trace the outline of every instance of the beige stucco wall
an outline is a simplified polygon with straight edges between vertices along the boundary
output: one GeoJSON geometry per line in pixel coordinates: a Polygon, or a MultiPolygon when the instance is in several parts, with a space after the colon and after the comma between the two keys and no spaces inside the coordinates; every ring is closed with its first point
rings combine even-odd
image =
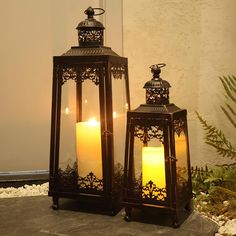
{"type": "Polygon", "coordinates": [[[123,0],[124,55],[129,58],[130,86],[132,109],[140,104],[145,102],[145,92],[142,88],[145,82],[151,78],[149,66],[158,63],[163,62],[167,64],[162,73],[162,78],[167,80],[171,83],[172,87],[170,91],[170,100],[180,107],[188,109],[188,116],[190,140],[191,161],[193,165],[217,164],[227,162],[227,158],[224,159],[216,155],[215,150],[205,144],[203,138],[203,132],[194,112],[198,111],[210,122],[223,130],[234,144],[236,135],[229,123],[225,118],[220,109],[219,105],[224,103],[223,89],[218,78],[218,76],[236,74],[236,69],[235,65],[236,57],[236,29],[235,25],[236,19],[236,0],[230,0],[136,0],[135,2],[131,0],[123,0]]]}
{"type": "Polygon", "coordinates": [[[60,55],[65,52],[72,46],[78,45],[76,25],[87,17],[83,13],[88,6],[98,7],[102,7],[106,9],[106,15],[97,18],[104,22],[106,29],[105,34],[105,42],[117,52],[122,54],[122,35],[121,0],[114,2],[102,0],[68,0],[0,0],[0,27],[1,31],[0,50],[0,105],[1,109],[0,116],[0,171],[48,170],[49,162],[50,129],[51,117],[51,99],[52,77],[52,57],[55,55],[60,55]]]}
{"type": "Polygon", "coordinates": [[[60,0],[12,0],[6,1],[0,0],[0,25],[1,31],[0,56],[0,102],[1,106],[0,125],[0,171],[17,170],[29,170],[48,169],[49,159],[50,130],[52,71],[52,59],[53,55],[60,55],[74,45],[77,45],[77,33],[75,28],[79,22],[85,18],[83,12],[89,5],[96,6],[98,1],[84,1],[72,0],[68,1],[60,0]]]}
{"type": "Polygon", "coordinates": [[[196,109],[216,125],[220,127],[225,127],[225,133],[234,140],[236,135],[231,130],[220,110],[218,104],[223,102],[222,88],[218,79],[220,75],[235,74],[236,49],[236,29],[234,25],[236,21],[236,0],[139,0],[134,1],[124,0],[122,9],[122,0],[88,0],[84,1],[72,0],[68,1],[62,0],[0,0],[0,25],[1,31],[0,56],[0,105],[1,109],[0,122],[0,171],[48,169],[50,136],[51,92],[52,78],[52,55],[60,55],[73,45],[77,45],[77,33],[75,28],[80,21],[84,19],[83,12],[89,5],[106,8],[106,15],[100,17],[106,28],[106,45],[111,46],[113,50],[129,58],[131,104],[133,108],[144,102],[144,91],[142,87],[145,81],[152,78],[148,66],[164,61],[168,66],[163,70],[162,78],[168,79],[172,86],[170,92],[171,100],[181,107],[188,109],[191,155],[193,164],[217,163],[220,159],[215,154],[214,150],[204,144],[202,138],[203,133],[194,113],[196,109]]]}

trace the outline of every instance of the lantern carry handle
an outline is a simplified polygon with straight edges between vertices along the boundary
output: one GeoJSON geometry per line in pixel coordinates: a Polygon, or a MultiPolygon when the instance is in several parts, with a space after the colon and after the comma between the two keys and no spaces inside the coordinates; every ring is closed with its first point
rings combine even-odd
{"type": "Polygon", "coordinates": [[[105,13],[105,10],[101,8],[96,8],[88,7],[84,12],[87,16],[88,14],[88,18],[93,18],[91,17],[96,16],[101,15],[105,13]],[[95,14],[95,10],[97,10],[101,12],[96,14],[95,14]]]}
{"type": "Polygon", "coordinates": [[[101,8],[92,8],[95,10],[100,10],[102,12],[95,14],[93,15],[96,16],[101,15],[105,13],[105,10],[101,8]]]}
{"type": "Polygon", "coordinates": [[[157,64],[152,65],[148,68],[154,69],[155,68],[161,68],[166,66],[166,64],[164,63],[159,63],[157,64]]]}

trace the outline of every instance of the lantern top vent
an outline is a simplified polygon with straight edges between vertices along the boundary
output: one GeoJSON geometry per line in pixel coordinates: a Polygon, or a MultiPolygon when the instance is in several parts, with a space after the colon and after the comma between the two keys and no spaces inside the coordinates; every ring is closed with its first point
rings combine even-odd
{"type": "Polygon", "coordinates": [[[167,65],[163,63],[159,63],[161,64],[157,64],[150,66],[151,71],[153,75],[153,78],[149,81],[146,82],[143,88],[147,89],[146,90],[146,103],[149,104],[165,105],[169,104],[169,88],[171,87],[168,81],[164,80],[161,77],[160,79],[161,68],[167,65]]]}
{"type": "Polygon", "coordinates": [[[79,23],[76,29],[78,30],[78,36],[79,46],[82,47],[98,47],[103,46],[104,38],[104,28],[103,24],[95,19],[94,20],[94,16],[100,15],[104,14],[105,10],[101,8],[95,8],[89,7],[83,12],[87,15],[87,19],[79,23]],[[95,14],[95,11],[99,12],[95,14]]]}

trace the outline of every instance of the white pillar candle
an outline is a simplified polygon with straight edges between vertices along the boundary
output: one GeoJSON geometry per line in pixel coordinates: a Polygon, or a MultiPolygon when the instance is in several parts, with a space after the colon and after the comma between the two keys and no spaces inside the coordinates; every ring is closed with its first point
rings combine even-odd
{"type": "Polygon", "coordinates": [[[85,122],[80,122],[76,123],[76,148],[78,168],[78,172],[79,176],[83,177],[87,176],[91,171],[97,178],[102,179],[102,162],[101,139],[101,133],[100,122],[96,121],[96,119],[90,119],[89,121],[85,122]]]}
{"type": "Polygon", "coordinates": [[[143,147],[142,150],[142,185],[144,186],[150,181],[152,181],[159,188],[165,188],[166,186],[165,167],[164,148],[163,146],[161,147],[143,147]]]}

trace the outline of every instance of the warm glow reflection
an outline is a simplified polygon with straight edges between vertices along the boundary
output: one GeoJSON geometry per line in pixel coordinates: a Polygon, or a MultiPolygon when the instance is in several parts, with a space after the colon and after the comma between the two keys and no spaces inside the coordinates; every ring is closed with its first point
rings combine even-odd
{"type": "Polygon", "coordinates": [[[143,147],[142,150],[142,178],[143,186],[147,184],[150,181],[154,182],[158,188],[164,188],[166,187],[165,168],[164,147],[162,146],[160,147],[143,147]]]}
{"type": "Polygon", "coordinates": [[[68,116],[69,112],[69,107],[66,107],[65,110],[65,112],[68,116]]]}
{"type": "Polygon", "coordinates": [[[117,112],[113,112],[113,118],[117,118],[117,112]]]}
{"type": "Polygon", "coordinates": [[[88,100],[86,98],[84,102],[86,105],[88,102],[88,100]]]}
{"type": "Polygon", "coordinates": [[[126,103],[125,105],[126,111],[128,108],[128,103],[126,103]]]}

